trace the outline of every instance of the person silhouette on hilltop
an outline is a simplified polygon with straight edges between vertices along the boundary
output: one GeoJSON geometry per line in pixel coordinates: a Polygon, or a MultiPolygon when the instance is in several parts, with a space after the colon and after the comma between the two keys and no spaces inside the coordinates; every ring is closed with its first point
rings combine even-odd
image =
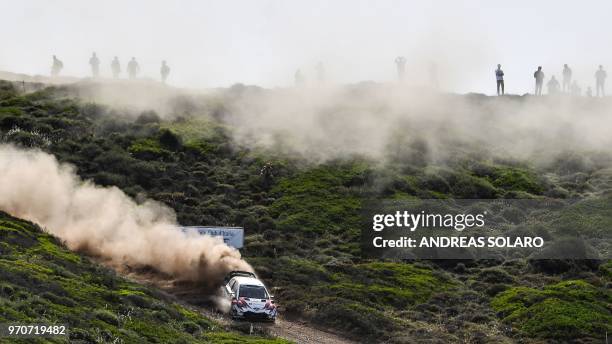
{"type": "Polygon", "coordinates": [[[111,63],[111,67],[112,73],[114,78],[118,78],[121,71],[120,63],[117,56],[116,55],[111,63]]]}
{"type": "Polygon", "coordinates": [[[555,77],[554,75],[553,75],[547,84],[548,89],[548,93],[549,95],[553,95],[558,93],[560,88],[560,85],[558,81],[555,77]]]}
{"type": "Polygon", "coordinates": [[[56,55],[53,55],[53,62],[51,70],[51,75],[54,77],[58,76],[63,68],[63,64],[62,61],[57,58],[56,55]]]}
{"type": "Polygon", "coordinates": [[[544,74],[540,65],[537,70],[534,74],[534,77],[536,82],[535,91],[535,95],[537,96],[541,96],[542,94],[542,87],[545,75],[544,74]]]}
{"type": "Polygon", "coordinates": [[[135,79],[140,70],[140,68],[134,57],[132,57],[132,58],[129,62],[127,68],[128,74],[130,79],[135,79]]]}
{"type": "Polygon", "coordinates": [[[572,69],[566,64],[564,64],[563,72],[562,91],[565,92],[569,92],[571,88],[572,76],[572,69]]]}
{"type": "Polygon", "coordinates": [[[501,91],[501,95],[504,95],[505,91],[504,88],[505,88],[504,83],[504,73],[502,69],[501,68],[501,64],[498,64],[496,69],[495,72],[497,87],[497,94],[499,97],[500,93],[500,89],[501,91]]]}
{"type": "Polygon", "coordinates": [[[403,81],[405,76],[405,72],[406,58],[402,56],[398,56],[395,60],[397,71],[399,81],[403,81]]]}
{"type": "Polygon", "coordinates": [[[170,72],[170,69],[165,60],[161,62],[163,63],[162,64],[160,70],[161,77],[162,83],[165,83],[168,76],[170,72]]]}
{"type": "Polygon", "coordinates": [[[93,52],[92,56],[89,60],[89,63],[91,67],[93,77],[96,78],[99,76],[99,69],[100,61],[96,55],[96,54],[97,53],[93,52]]]}
{"type": "Polygon", "coordinates": [[[607,74],[602,65],[600,65],[598,70],[597,70],[595,74],[596,82],[596,94],[598,98],[600,95],[600,90],[601,92],[601,97],[605,97],[605,79],[607,78],[607,74]]]}

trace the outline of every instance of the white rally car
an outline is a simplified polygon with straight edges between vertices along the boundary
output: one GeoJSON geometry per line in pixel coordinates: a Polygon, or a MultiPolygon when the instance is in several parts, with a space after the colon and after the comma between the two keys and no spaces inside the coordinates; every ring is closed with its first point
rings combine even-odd
{"type": "Polygon", "coordinates": [[[266,321],[270,321],[274,322],[276,320],[277,310],[273,297],[268,291],[263,283],[258,279],[254,273],[241,271],[233,271],[225,279],[224,291],[231,301],[231,307],[230,314],[233,319],[244,319],[266,321]]]}

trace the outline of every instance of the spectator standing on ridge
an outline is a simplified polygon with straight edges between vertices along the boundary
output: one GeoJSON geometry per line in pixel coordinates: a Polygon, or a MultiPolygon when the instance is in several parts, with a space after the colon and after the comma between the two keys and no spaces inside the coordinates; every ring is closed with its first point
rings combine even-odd
{"type": "Polygon", "coordinates": [[[570,92],[571,87],[572,75],[572,71],[567,64],[564,64],[563,73],[562,72],[563,77],[562,84],[562,91],[565,92],[570,92]]]}
{"type": "Polygon", "coordinates": [[[402,56],[398,56],[395,60],[397,71],[399,81],[403,81],[404,80],[405,72],[406,58],[402,56]]]}
{"type": "Polygon", "coordinates": [[[553,95],[558,93],[560,88],[560,85],[558,81],[555,77],[554,75],[553,75],[547,84],[548,89],[548,93],[549,95],[553,95]]]}
{"type": "Polygon", "coordinates": [[[139,66],[135,59],[135,57],[132,57],[132,58],[128,64],[127,67],[128,74],[130,79],[135,79],[137,75],[139,72],[139,66]]]}
{"type": "Polygon", "coordinates": [[[89,63],[91,67],[93,77],[96,78],[99,76],[99,69],[100,61],[96,55],[96,54],[97,53],[93,52],[92,56],[89,60],[89,63]]]}
{"type": "Polygon", "coordinates": [[[600,95],[600,89],[601,91],[601,97],[605,97],[605,79],[607,78],[607,74],[602,65],[600,65],[598,70],[597,70],[595,74],[596,82],[596,94],[598,98],[600,95]]]}
{"type": "Polygon", "coordinates": [[[162,65],[160,70],[162,83],[165,83],[168,76],[170,72],[170,69],[166,63],[165,59],[163,62],[162,60],[162,65]]]}
{"type": "Polygon", "coordinates": [[[111,68],[112,72],[114,78],[118,78],[121,71],[120,63],[117,56],[115,56],[111,64],[111,68]]]}
{"type": "Polygon", "coordinates": [[[592,89],[590,86],[587,88],[586,95],[587,97],[591,97],[593,96],[592,89]]]}
{"type": "Polygon", "coordinates": [[[501,64],[498,64],[496,69],[495,72],[497,87],[497,94],[499,97],[500,93],[500,88],[501,90],[501,95],[504,95],[505,90],[503,89],[505,88],[504,83],[504,73],[502,69],[501,68],[501,64]]]}
{"type": "Polygon", "coordinates": [[[54,77],[58,76],[63,68],[63,64],[54,54],[53,57],[53,62],[51,70],[51,75],[54,77]]]}
{"type": "Polygon", "coordinates": [[[535,95],[537,96],[541,96],[542,94],[542,87],[545,75],[544,74],[540,65],[537,70],[534,74],[534,77],[536,82],[535,91],[535,95]]]}

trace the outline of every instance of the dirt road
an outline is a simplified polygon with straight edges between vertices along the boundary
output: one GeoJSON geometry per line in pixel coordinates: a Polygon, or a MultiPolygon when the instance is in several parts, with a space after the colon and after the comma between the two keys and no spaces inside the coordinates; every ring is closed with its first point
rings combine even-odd
{"type": "Polygon", "coordinates": [[[355,343],[353,342],[330,333],[311,327],[308,323],[296,321],[291,321],[279,319],[275,325],[271,327],[270,332],[272,335],[290,340],[296,343],[317,343],[336,344],[355,343]]]}
{"type": "Polygon", "coordinates": [[[317,344],[321,343],[330,344],[351,344],[355,342],[349,340],[323,330],[315,328],[306,322],[297,320],[291,320],[283,318],[281,313],[275,323],[254,323],[233,321],[226,315],[218,311],[212,301],[202,297],[202,295],[206,295],[206,291],[195,286],[162,279],[153,274],[131,272],[126,276],[130,279],[139,283],[151,285],[159,289],[168,297],[178,303],[193,310],[197,311],[209,318],[214,320],[225,327],[250,332],[254,334],[265,334],[286,339],[299,344],[317,344]]]}

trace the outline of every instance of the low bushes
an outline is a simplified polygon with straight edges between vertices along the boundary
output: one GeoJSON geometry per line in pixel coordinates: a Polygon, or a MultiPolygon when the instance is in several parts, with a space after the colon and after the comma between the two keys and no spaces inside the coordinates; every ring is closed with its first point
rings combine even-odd
{"type": "Polygon", "coordinates": [[[606,332],[612,332],[612,314],[608,306],[612,300],[612,296],[608,291],[599,289],[585,281],[577,280],[570,280],[547,286],[540,290],[526,287],[514,287],[500,293],[492,300],[491,305],[503,318],[505,322],[515,325],[519,330],[531,337],[570,339],[581,337],[586,335],[595,338],[602,338],[606,332]]]}

